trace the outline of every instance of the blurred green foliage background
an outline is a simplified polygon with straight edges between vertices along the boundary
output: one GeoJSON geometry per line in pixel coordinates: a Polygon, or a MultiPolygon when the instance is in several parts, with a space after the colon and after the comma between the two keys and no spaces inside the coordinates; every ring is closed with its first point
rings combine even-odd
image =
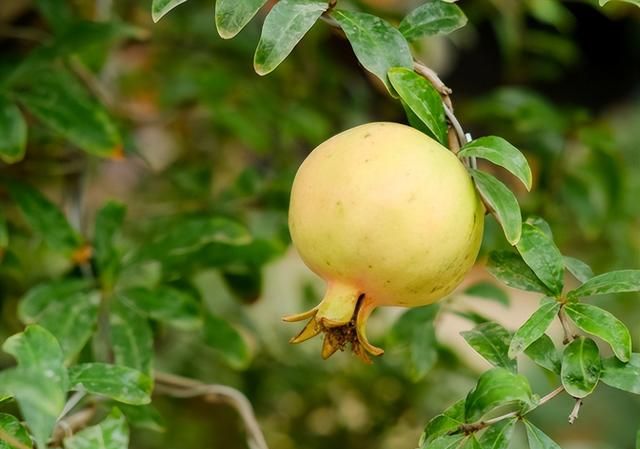
{"type": "MultiPolygon", "coordinates": [[[[0,81],[22,69],[21,79],[49,74],[51,69],[65,64],[109,111],[123,137],[124,160],[98,159],[79,150],[30,114],[27,155],[18,164],[0,164],[0,177],[29,183],[61,206],[80,234],[90,237],[96,211],[109,199],[127,204],[125,226],[116,243],[125,260],[121,275],[124,285],[153,287],[161,283],[191,293],[208,309],[232,322],[248,341],[252,359],[238,370],[191,332],[160,322],[154,324],[156,368],[238,388],[251,399],[271,449],[316,448],[414,448],[426,420],[465,394],[485,365],[462,347],[457,330],[471,328],[472,322],[456,316],[435,323],[438,340],[420,349],[433,354],[432,363],[416,372],[406,348],[410,337],[392,324],[402,311],[379,311],[372,320],[372,338],[385,345],[388,353],[369,367],[344,353],[324,363],[319,356],[319,341],[295,348],[286,344],[297,328],[280,323],[280,315],[305,310],[319,300],[324,286],[303,267],[290,247],[286,219],[290,183],[300,162],[318,143],[346,128],[369,121],[405,121],[401,106],[359,67],[347,42],[320,22],[273,74],[260,78],[250,65],[260,30],[260,18],[233,40],[223,42],[214,30],[212,2],[191,0],[154,26],[147,1],[77,0],[64,3],[72,16],[61,19],[57,2],[13,0],[0,4],[0,81]],[[150,242],[170,230],[180,233],[202,217],[224,217],[248,228],[252,243],[234,247],[211,242],[186,255],[163,255],[161,263],[140,259],[140,253],[155,250],[150,242]],[[76,24],[66,36],[55,32],[60,19],[76,24]],[[104,27],[93,29],[80,19],[100,22],[104,27]]],[[[560,250],[589,262],[597,272],[640,265],[640,8],[616,2],[601,8],[593,1],[525,0],[463,0],[458,3],[469,18],[469,25],[450,36],[428,38],[417,43],[417,54],[452,87],[457,116],[474,136],[501,134],[526,153],[534,172],[534,189],[528,194],[514,184],[525,215],[542,215],[551,225],[560,250]]],[[[8,223],[10,240],[0,260],[1,339],[23,328],[16,318],[17,301],[35,284],[80,270],[44,243],[20,217],[6,190],[0,190],[0,208],[8,223]]],[[[632,448],[638,423],[640,400],[605,387],[585,404],[579,421],[571,428],[564,422],[572,404],[561,400],[537,412],[536,419],[565,448],[632,448]]],[[[133,448],[244,448],[242,423],[230,408],[198,399],[178,400],[159,395],[153,400],[165,423],[165,432],[136,429],[131,443],[133,448]]],[[[512,293],[510,309],[455,295],[452,307],[490,317],[515,330],[534,306],[528,297],[512,293]]],[[[629,325],[638,342],[640,310],[637,294],[599,300],[629,325]]],[[[363,0],[352,3],[394,21],[421,2],[410,0],[363,0]]],[[[508,246],[493,218],[488,218],[484,250],[508,246]]],[[[555,387],[533,366],[529,369],[537,392],[544,393],[555,387]]],[[[470,279],[485,279],[482,256],[470,279]]],[[[523,438],[511,448],[526,447],[523,438]]]]}

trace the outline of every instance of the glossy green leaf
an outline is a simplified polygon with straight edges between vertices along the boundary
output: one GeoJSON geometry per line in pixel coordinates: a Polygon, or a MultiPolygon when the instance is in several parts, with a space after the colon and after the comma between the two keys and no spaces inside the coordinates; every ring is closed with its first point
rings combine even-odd
{"type": "Polygon", "coordinates": [[[247,367],[251,358],[249,347],[240,333],[225,320],[219,317],[211,315],[207,315],[205,319],[203,333],[205,343],[212,348],[232,367],[238,369],[243,369],[247,367]]]}
{"type": "Polygon", "coordinates": [[[542,431],[527,420],[523,420],[526,429],[527,437],[530,449],[561,449],[559,445],[556,443],[542,431]]]}
{"type": "MultiPolygon", "coordinates": [[[[17,418],[9,414],[4,413],[0,413],[0,430],[4,433],[3,437],[6,435],[18,442],[24,447],[31,448],[32,446],[32,441],[26,429],[17,418]]],[[[0,438],[0,449],[18,449],[16,446],[11,444],[12,441],[8,441],[0,438]]]]}
{"type": "Polygon", "coordinates": [[[462,10],[457,6],[451,3],[439,0],[428,0],[426,3],[413,10],[404,18],[399,27],[399,29],[408,40],[415,40],[425,36],[431,36],[450,33],[466,25],[467,19],[462,10]]]}
{"type": "Polygon", "coordinates": [[[540,308],[533,313],[530,317],[516,332],[513,337],[509,346],[509,357],[514,358],[526,349],[543,335],[560,310],[561,304],[553,299],[547,298],[542,303],[540,308]]]}
{"type": "Polygon", "coordinates": [[[519,255],[509,251],[494,251],[490,253],[487,265],[487,270],[497,279],[510,287],[522,290],[537,292],[545,294],[549,293],[548,289],[525,263],[519,255]]]}
{"type": "Polygon", "coordinates": [[[265,20],[259,42],[254,57],[254,70],[260,75],[266,75],[275,69],[288,55],[315,23],[329,5],[326,1],[312,0],[280,0],[273,6],[265,20]]]}
{"type": "Polygon", "coordinates": [[[447,125],[444,108],[441,97],[437,90],[423,77],[419,75],[411,69],[400,67],[389,69],[388,78],[391,84],[403,101],[424,124],[433,136],[442,144],[447,146],[447,125]]]}
{"type": "Polygon", "coordinates": [[[126,207],[122,204],[110,201],[106,203],[98,212],[95,219],[94,244],[95,259],[98,270],[99,276],[103,285],[110,289],[115,282],[118,272],[120,264],[120,255],[114,244],[114,236],[119,232],[123,222],[126,211],[126,207]]]}
{"type": "Polygon", "coordinates": [[[64,358],[60,346],[53,335],[45,329],[36,325],[30,325],[21,333],[9,337],[3,344],[4,351],[14,356],[18,363],[18,367],[0,372],[0,384],[3,390],[14,396],[39,449],[45,449],[49,438],[56,424],[57,419],[64,406],[68,382],[67,371],[64,365],[64,358]]]}
{"type": "Polygon", "coordinates": [[[215,8],[215,19],[216,27],[220,36],[224,39],[229,39],[235,36],[245,27],[267,0],[217,0],[215,8]]]}
{"type": "Polygon", "coordinates": [[[569,303],[564,306],[566,313],[576,325],[579,328],[585,332],[596,336],[607,342],[612,348],[615,354],[621,361],[626,362],[630,360],[632,343],[630,332],[624,324],[608,311],[592,305],[577,303],[569,303]]]}
{"type": "Polygon", "coordinates": [[[522,224],[522,234],[519,242],[517,243],[516,248],[525,262],[533,271],[536,275],[550,290],[553,294],[558,295],[561,293],[564,285],[564,261],[562,255],[553,241],[540,229],[528,223],[522,224]]]}
{"type": "Polygon", "coordinates": [[[525,354],[538,365],[548,370],[557,374],[560,374],[561,370],[561,362],[560,355],[549,335],[543,334],[542,336],[528,346],[525,350],[525,354]]]}
{"type": "Polygon", "coordinates": [[[506,238],[510,244],[515,245],[520,239],[522,224],[522,220],[520,208],[517,200],[515,196],[503,183],[493,176],[487,173],[478,170],[470,169],[478,191],[487,205],[491,208],[491,212],[502,227],[506,238]]]}
{"type": "Polygon", "coordinates": [[[627,3],[640,7],[640,0],[599,0],[599,5],[602,6],[606,5],[607,4],[612,1],[624,2],[627,3]]]}
{"type": "Polygon", "coordinates": [[[121,301],[141,314],[162,322],[168,323],[177,328],[188,330],[193,330],[201,325],[200,311],[200,307],[198,303],[192,296],[185,292],[170,287],[162,286],[153,290],[141,287],[131,288],[117,294],[121,301]]]}
{"type": "Polygon", "coordinates": [[[18,305],[18,316],[23,323],[28,324],[35,323],[46,308],[57,301],[63,301],[67,298],[81,292],[88,290],[90,286],[89,280],[78,278],[69,278],[61,280],[37,285],[28,291],[18,305]]]}
{"type": "Polygon", "coordinates": [[[406,372],[412,380],[417,382],[425,377],[437,362],[438,356],[438,351],[434,324],[434,320],[439,309],[437,305],[428,306],[411,309],[402,314],[394,324],[390,334],[390,343],[403,359],[406,372]]]}
{"type": "Polygon", "coordinates": [[[531,404],[533,399],[531,389],[528,381],[524,376],[516,374],[504,368],[494,368],[481,375],[475,387],[468,395],[465,402],[465,417],[467,422],[472,422],[479,419],[489,412],[497,407],[513,403],[517,403],[521,408],[531,404]]]}
{"type": "Polygon", "coordinates": [[[465,400],[463,399],[455,403],[440,414],[431,419],[427,425],[420,439],[420,446],[422,447],[437,438],[453,432],[466,422],[464,417],[465,409],[465,400]]]}
{"type": "Polygon", "coordinates": [[[562,361],[561,377],[562,383],[568,393],[572,396],[578,398],[584,398],[593,392],[600,378],[602,366],[598,348],[596,344],[592,339],[584,337],[578,337],[565,348],[562,361]]]}
{"type": "Polygon", "coordinates": [[[398,67],[413,68],[413,60],[409,46],[403,35],[395,28],[385,21],[378,17],[370,14],[343,10],[335,10],[330,14],[340,25],[348,39],[360,64],[366,69],[375,75],[392,91],[387,75],[391,68],[398,67]]]}
{"type": "Polygon", "coordinates": [[[582,285],[568,294],[569,298],[576,298],[606,294],[615,293],[632,292],[636,292],[640,291],[640,270],[621,270],[606,273],[593,277],[587,281],[582,285]]]}
{"type": "Polygon", "coordinates": [[[458,154],[458,157],[473,157],[485,159],[506,169],[520,180],[529,191],[531,189],[532,179],[532,175],[531,170],[527,161],[523,154],[515,147],[501,137],[491,136],[486,136],[474,140],[464,145],[458,154]]]}
{"type": "Polygon", "coordinates": [[[454,435],[443,435],[436,438],[434,440],[424,444],[419,449],[461,449],[461,444],[466,437],[462,434],[456,434],[454,435]]]}
{"type": "Polygon", "coordinates": [[[508,357],[509,343],[511,339],[511,334],[503,327],[497,323],[493,322],[488,322],[479,325],[469,331],[460,332],[470,346],[490,363],[495,366],[505,368],[515,373],[517,372],[517,362],[508,357]]]}
{"type": "Polygon", "coordinates": [[[510,302],[509,297],[505,290],[490,282],[481,281],[467,288],[463,293],[465,295],[489,300],[494,301],[503,305],[508,306],[510,302]]]}
{"type": "Polygon", "coordinates": [[[109,322],[110,338],[111,346],[114,356],[114,360],[116,364],[126,366],[137,370],[147,375],[151,376],[152,372],[153,346],[153,336],[150,325],[145,316],[132,309],[119,301],[115,301],[111,308],[109,322]]]}
{"type": "Polygon", "coordinates": [[[481,436],[479,441],[482,449],[507,449],[509,446],[514,432],[515,426],[518,420],[516,419],[507,419],[499,422],[489,427],[481,436]]]}
{"type": "Polygon", "coordinates": [[[24,217],[35,233],[39,235],[52,249],[70,254],[80,246],[81,242],[80,238],[70,225],[61,211],[57,206],[36,189],[25,184],[14,182],[10,182],[8,186],[10,194],[20,209],[24,217]]]}
{"type": "Polygon", "coordinates": [[[129,446],[129,429],[125,418],[121,411],[115,407],[108,416],[98,424],[93,426],[88,427],[71,436],[64,439],[64,445],[65,449],[127,449],[129,446]]]}
{"type": "Polygon", "coordinates": [[[125,416],[128,422],[132,427],[142,429],[150,430],[156,432],[164,432],[166,429],[165,423],[159,411],[151,405],[142,405],[136,406],[118,403],[117,406],[125,416]]]}
{"type": "Polygon", "coordinates": [[[186,2],[188,0],[153,0],[152,5],[152,20],[157,23],[161,18],[173,9],[181,4],[186,2]]]}
{"type": "Polygon", "coordinates": [[[62,70],[39,70],[29,74],[16,91],[16,97],[26,108],[44,124],[83,150],[94,155],[104,157],[112,157],[119,156],[122,151],[122,144],[119,133],[105,109],[92,98],[88,94],[84,88],[73,76],[62,70]]]}
{"type": "Polygon", "coordinates": [[[9,163],[14,163],[19,161],[24,157],[27,138],[27,127],[26,122],[20,110],[15,104],[5,97],[0,94],[0,160],[9,163]]]}
{"type": "Polygon", "coordinates": [[[144,373],[128,367],[101,363],[85,363],[74,366],[69,369],[69,382],[72,390],[85,391],[89,393],[104,396],[125,403],[135,405],[146,404],[150,402],[150,397],[153,386],[152,379],[144,373]]]}
{"type": "Polygon", "coordinates": [[[80,292],[52,302],[43,310],[38,319],[38,324],[50,331],[57,339],[65,356],[65,362],[68,363],[75,359],[90,338],[94,331],[98,316],[98,309],[101,295],[97,292],[80,292]]]}
{"type": "Polygon", "coordinates": [[[601,377],[602,382],[612,387],[636,394],[640,394],[640,354],[633,352],[628,363],[623,363],[615,357],[608,358],[603,360],[603,367],[601,377]]]}
{"type": "Polygon", "coordinates": [[[584,262],[578,259],[568,256],[564,256],[565,268],[578,280],[583,283],[587,282],[590,279],[594,276],[593,272],[590,266],[584,262]]]}

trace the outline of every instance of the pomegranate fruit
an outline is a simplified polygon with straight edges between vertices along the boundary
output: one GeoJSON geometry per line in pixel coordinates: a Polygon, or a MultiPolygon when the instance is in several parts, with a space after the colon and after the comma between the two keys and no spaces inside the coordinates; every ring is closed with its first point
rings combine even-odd
{"type": "Polygon", "coordinates": [[[291,342],[299,343],[324,332],[322,356],[327,358],[350,343],[355,354],[369,362],[368,354],[381,355],[384,351],[368,343],[365,328],[368,317],[376,306],[416,307],[433,303],[449,293],[459,284],[476,259],[483,233],[484,209],[467,170],[453,153],[421,132],[401,124],[380,122],[362,125],[336,135],[314,149],[299,168],[294,181],[290,200],[289,227],[293,242],[306,265],[327,282],[326,293],[320,304],[307,312],[282,318],[289,322],[309,319],[308,323],[291,342]]]}

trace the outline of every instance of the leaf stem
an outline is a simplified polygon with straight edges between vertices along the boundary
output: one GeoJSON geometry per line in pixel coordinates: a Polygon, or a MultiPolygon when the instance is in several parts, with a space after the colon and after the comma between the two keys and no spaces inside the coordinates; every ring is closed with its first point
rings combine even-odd
{"type": "Polygon", "coordinates": [[[576,399],[576,401],[573,409],[571,413],[568,418],[568,420],[569,424],[574,424],[578,417],[581,406],[583,402],[584,401],[580,398],[581,399],[576,399]]]}
{"type": "Polygon", "coordinates": [[[269,449],[266,441],[255,416],[252,405],[243,393],[229,386],[216,384],[206,384],[197,380],[183,377],[172,374],[160,372],[156,372],[154,377],[156,382],[156,392],[167,394],[179,398],[187,398],[201,396],[206,400],[210,402],[221,402],[232,406],[239,414],[245,425],[247,432],[248,445],[252,449],[269,449]]]}

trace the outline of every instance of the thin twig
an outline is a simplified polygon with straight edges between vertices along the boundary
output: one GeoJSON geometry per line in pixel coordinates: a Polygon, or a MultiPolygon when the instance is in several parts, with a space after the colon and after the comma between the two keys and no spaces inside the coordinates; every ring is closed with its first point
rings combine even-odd
{"type": "Polygon", "coordinates": [[[581,399],[576,399],[576,401],[573,409],[570,415],[569,414],[568,420],[569,424],[574,424],[577,419],[578,419],[579,413],[583,400],[581,399]]]}
{"type": "Polygon", "coordinates": [[[82,391],[77,391],[69,398],[58,418],[59,421],[66,416],[86,395],[86,392],[82,391]]]}
{"type": "Polygon", "coordinates": [[[564,337],[563,344],[567,345],[573,341],[576,337],[575,333],[572,332],[570,323],[568,321],[564,311],[564,307],[561,307],[558,313],[558,317],[563,329],[564,337]]]}
{"type": "Polygon", "coordinates": [[[538,402],[535,407],[530,409],[523,413],[520,411],[513,411],[497,417],[469,424],[463,424],[453,431],[452,434],[462,432],[466,434],[475,432],[507,419],[517,418],[532,411],[548,402],[560,394],[565,390],[563,386],[560,386],[543,397],[538,402]]]}
{"type": "Polygon", "coordinates": [[[3,441],[7,443],[11,446],[16,448],[17,449],[30,449],[30,446],[27,445],[23,443],[15,437],[4,430],[4,429],[0,428],[0,441],[3,441]]]}
{"type": "Polygon", "coordinates": [[[159,372],[155,372],[156,392],[167,394],[175,397],[184,398],[203,396],[205,400],[212,402],[222,402],[230,405],[236,409],[245,425],[247,433],[249,446],[253,449],[269,449],[256,418],[251,404],[243,393],[231,387],[217,384],[208,384],[195,380],[167,373],[159,372]]]}
{"type": "Polygon", "coordinates": [[[69,416],[66,418],[58,421],[51,440],[53,446],[58,446],[64,439],[69,437],[86,426],[94,417],[97,409],[94,404],[92,406],[85,408],[74,414],[69,416]]]}

